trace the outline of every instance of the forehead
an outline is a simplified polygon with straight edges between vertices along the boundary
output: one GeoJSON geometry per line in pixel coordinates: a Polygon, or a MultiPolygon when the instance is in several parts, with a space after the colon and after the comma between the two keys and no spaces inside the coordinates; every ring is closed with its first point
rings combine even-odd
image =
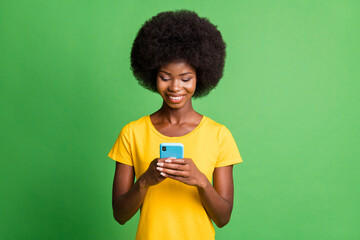
{"type": "Polygon", "coordinates": [[[175,61],[177,62],[172,62],[160,67],[159,70],[160,71],[164,71],[173,75],[177,75],[185,73],[190,73],[195,74],[195,68],[191,66],[191,65],[184,61],[175,61]]]}

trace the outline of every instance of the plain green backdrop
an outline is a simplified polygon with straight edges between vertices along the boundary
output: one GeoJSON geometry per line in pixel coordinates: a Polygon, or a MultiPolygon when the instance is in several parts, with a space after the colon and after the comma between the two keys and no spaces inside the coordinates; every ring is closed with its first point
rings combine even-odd
{"type": "Polygon", "coordinates": [[[195,10],[200,16],[209,18],[222,33],[227,45],[227,57],[224,76],[217,88],[206,97],[193,102],[197,111],[227,126],[231,131],[236,141],[244,162],[234,167],[235,195],[234,209],[230,223],[222,229],[216,229],[216,239],[234,239],[257,240],[360,239],[359,112],[360,68],[360,1],[265,1],[188,1],[97,1],[77,0],[19,1],[1,0],[0,5],[0,100],[1,114],[0,219],[0,239],[134,239],[136,232],[138,214],[123,227],[113,219],[111,204],[112,184],[115,162],[106,156],[125,124],[157,110],[161,105],[161,98],[139,86],[131,73],[129,56],[132,42],[144,21],[162,11],[180,9],[195,10]]]}

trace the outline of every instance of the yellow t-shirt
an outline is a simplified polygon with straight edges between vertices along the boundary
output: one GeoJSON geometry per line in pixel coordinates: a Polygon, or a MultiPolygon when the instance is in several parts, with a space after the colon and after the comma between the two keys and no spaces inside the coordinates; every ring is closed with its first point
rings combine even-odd
{"type": "MultiPolygon", "coordinates": [[[[184,157],[192,159],[200,171],[206,175],[211,183],[214,168],[236,164],[242,162],[242,160],[235,142],[230,132],[225,126],[217,123],[204,115],[199,125],[192,131],[184,136],[176,137],[169,137],[164,135],[157,131],[151,122],[150,116],[145,116],[124,126],[111,150],[108,155],[111,159],[134,167],[135,173],[137,179],[146,171],[151,161],[160,156],[160,144],[164,142],[171,143],[182,143],[184,146],[184,157]]],[[[177,239],[181,240],[190,239],[199,240],[204,239],[214,239],[215,233],[214,227],[203,206],[197,189],[196,187],[187,185],[172,179],[166,179],[158,184],[149,188],[142,205],[136,239],[157,240],[173,240],[177,239]]]]}

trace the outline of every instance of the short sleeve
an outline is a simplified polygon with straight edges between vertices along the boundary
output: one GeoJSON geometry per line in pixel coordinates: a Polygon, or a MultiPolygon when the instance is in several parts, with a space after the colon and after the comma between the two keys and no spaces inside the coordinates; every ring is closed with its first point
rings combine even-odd
{"type": "Polygon", "coordinates": [[[219,135],[220,142],[219,143],[219,153],[215,168],[216,167],[221,167],[225,166],[232,165],[243,162],[238,149],[235,141],[230,131],[223,125],[222,126],[219,135]]]}
{"type": "Polygon", "coordinates": [[[114,160],[121,163],[128,165],[133,166],[133,163],[131,153],[130,131],[129,125],[128,123],[126,126],[124,126],[119,135],[115,143],[112,148],[108,154],[109,157],[114,160]]]}

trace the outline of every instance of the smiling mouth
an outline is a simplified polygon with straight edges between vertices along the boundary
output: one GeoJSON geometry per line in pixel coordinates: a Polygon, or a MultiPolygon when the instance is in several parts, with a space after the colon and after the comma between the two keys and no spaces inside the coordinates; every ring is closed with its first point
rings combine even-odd
{"type": "Polygon", "coordinates": [[[173,96],[168,95],[168,99],[169,98],[171,102],[176,103],[182,102],[181,101],[184,97],[184,95],[175,97],[173,96]]]}

